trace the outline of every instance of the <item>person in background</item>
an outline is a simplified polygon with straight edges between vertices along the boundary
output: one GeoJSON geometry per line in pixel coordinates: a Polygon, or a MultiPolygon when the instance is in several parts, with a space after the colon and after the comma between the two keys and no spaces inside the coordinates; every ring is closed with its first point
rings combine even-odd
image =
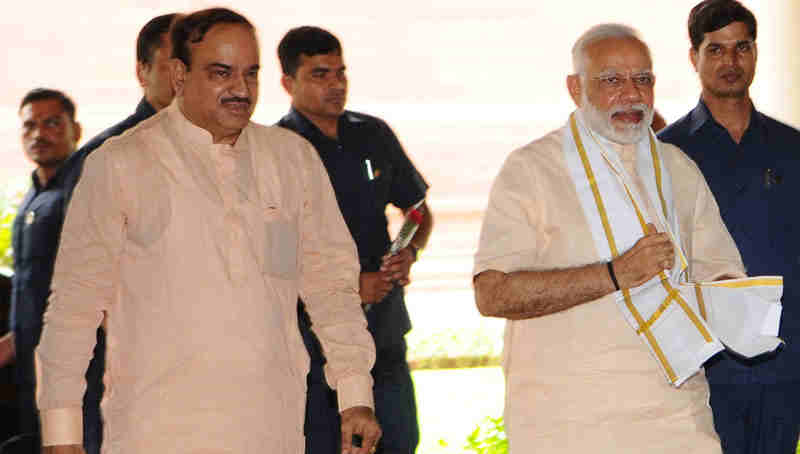
{"type": "MultiPolygon", "coordinates": [[[[403,286],[409,282],[409,272],[421,249],[425,247],[433,225],[432,213],[424,201],[428,185],[408,158],[395,135],[385,122],[373,116],[345,110],[348,84],[341,43],[332,33],[318,27],[305,26],[291,29],[278,44],[278,55],[283,72],[282,85],[291,98],[291,110],[277,124],[299,134],[313,145],[325,166],[343,216],[357,247],[360,261],[360,295],[377,351],[376,364],[372,371],[376,415],[383,429],[383,435],[376,452],[385,454],[414,453],[419,437],[414,391],[406,358],[406,344],[404,336],[410,329],[410,319],[405,305],[403,286]],[[390,242],[385,211],[390,203],[407,213],[416,205],[423,213],[422,223],[409,245],[394,256],[386,257],[390,242]]],[[[301,301],[298,305],[300,328],[311,357],[306,414],[306,452],[310,454],[335,453],[339,439],[336,397],[326,383],[322,370],[325,356],[311,335],[309,322],[301,301]]]]}
{"type": "Polygon", "coordinates": [[[47,303],[64,217],[65,178],[64,163],[74,152],[81,135],[81,126],[76,120],[75,103],[63,92],[51,89],[37,88],[27,93],[22,99],[19,109],[21,141],[25,154],[35,165],[31,187],[22,201],[13,224],[12,245],[14,252],[14,274],[12,278],[11,310],[9,332],[0,339],[0,367],[15,361],[16,380],[19,410],[18,431],[38,438],[39,432],[38,412],[35,399],[36,387],[36,376],[34,364],[34,350],[39,343],[43,324],[43,316],[47,303]]]}
{"type": "Polygon", "coordinates": [[[713,410],[715,427],[725,454],[754,453],[795,454],[800,430],[800,273],[800,219],[792,213],[800,188],[800,131],[776,120],[757,110],[748,92],[755,75],[758,51],[756,17],[745,7],[735,0],[707,0],[696,5],[689,14],[688,28],[690,43],[689,55],[702,87],[699,102],[689,113],[660,132],[659,139],[678,146],[696,162],[706,179],[718,203],[722,217],[737,245],[749,275],[782,275],[784,285],[782,314],[779,335],[786,343],[779,353],[747,360],[722,352],[706,363],[705,371],[710,387],[710,403],[713,410]]]}

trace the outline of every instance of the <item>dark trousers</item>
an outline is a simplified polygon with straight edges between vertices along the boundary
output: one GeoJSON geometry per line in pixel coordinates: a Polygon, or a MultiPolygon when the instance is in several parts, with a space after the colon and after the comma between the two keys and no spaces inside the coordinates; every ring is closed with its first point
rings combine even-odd
{"type": "Polygon", "coordinates": [[[105,370],[105,356],[106,350],[105,333],[103,328],[98,328],[96,335],[96,344],[93,357],[86,372],[87,389],[83,401],[84,434],[83,443],[86,454],[99,454],[102,442],[103,428],[100,405],[104,391],[103,377],[105,370]]]}
{"type": "Polygon", "coordinates": [[[777,384],[710,384],[710,401],[714,418],[714,426],[720,438],[724,454],[796,454],[800,429],[800,383],[782,383],[777,384]]]}
{"type": "MultiPolygon", "coordinates": [[[[395,346],[380,349],[377,353],[377,359],[372,371],[374,386],[375,412],[383,432],[382,438],[377,447],[376,454],[413,454],[419,441],[417,414],[413,385],[406,359],[406,345],[403,341],[395,346]]],[[[310,356],[310,371],[307,377],[307,400],[304,432],[306,437],[306,454],[340,454],[341,441],[340,420],[336,392],[332,390],[325,381],[323,370],[325,359],[318,341],[310,328],[310,320],[299,302],[298,311],[300,330],[310,356]]]]}

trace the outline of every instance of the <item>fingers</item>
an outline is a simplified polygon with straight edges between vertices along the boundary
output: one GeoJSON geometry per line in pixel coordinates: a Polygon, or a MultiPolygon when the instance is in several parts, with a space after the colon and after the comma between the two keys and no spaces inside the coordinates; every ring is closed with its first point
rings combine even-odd
{"type": "Polygon", "coordinates": [[[352,445],[353,433],[353,425],[349,418],[346,422],[343,418],[341,425],[341,450],[342,454],[350,454],[356,448],[352,445]]]}
{"type": "Polygon", "coordinates": [[[376,446],[381,435],[381,431],[377,424],[373,422],[365,424],[362,433],[362,446],[363,454],[373,453],[376,446]]]}
{"type": "Polygon", "coordinates": [[[646,227],[646,234],[656,234],[657,232],[657,230],[654,224],[652,223],[648,223],[646,227]]]}

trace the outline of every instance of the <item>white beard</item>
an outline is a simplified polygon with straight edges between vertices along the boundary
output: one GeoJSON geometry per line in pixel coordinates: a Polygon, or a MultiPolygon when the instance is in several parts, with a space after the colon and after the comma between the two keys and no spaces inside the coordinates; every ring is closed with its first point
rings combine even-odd
{"type": "Polygon", "coordinates": [[[654,115],[654,110],[649,106],[643,103],[638,103],[627,107],[617,106],[613,106],[606,112],[600,110],[589,101],[585,89],[582,93],[581,105],[579,109],[588,127],[608,140],[623,145],[636,143],[646,136],[654,115]],[[631,109],[643,112],[643,119],[637,124],[626,124],[621,128],[615,127],[612,123],[612,116],[616,113],[622,111],[631,109]]]}

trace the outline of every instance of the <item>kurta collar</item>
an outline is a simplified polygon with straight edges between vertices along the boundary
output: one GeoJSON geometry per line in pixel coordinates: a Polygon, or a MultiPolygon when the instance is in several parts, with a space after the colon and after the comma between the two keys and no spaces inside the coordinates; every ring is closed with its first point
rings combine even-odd
{"type": "Polygon", "coordinates": [[[217,144],[213,143],[213,137],[211,133],[188,120],[180,109],[177,98],[166,108],[170,123],[175,130],[181,143],[191,144],[208,149],[230,152],[244,151],[246,148],[244,138],[250,126],[250,121],[242,130],[236,142],[233,146],[225,144],[217,144]]]}

